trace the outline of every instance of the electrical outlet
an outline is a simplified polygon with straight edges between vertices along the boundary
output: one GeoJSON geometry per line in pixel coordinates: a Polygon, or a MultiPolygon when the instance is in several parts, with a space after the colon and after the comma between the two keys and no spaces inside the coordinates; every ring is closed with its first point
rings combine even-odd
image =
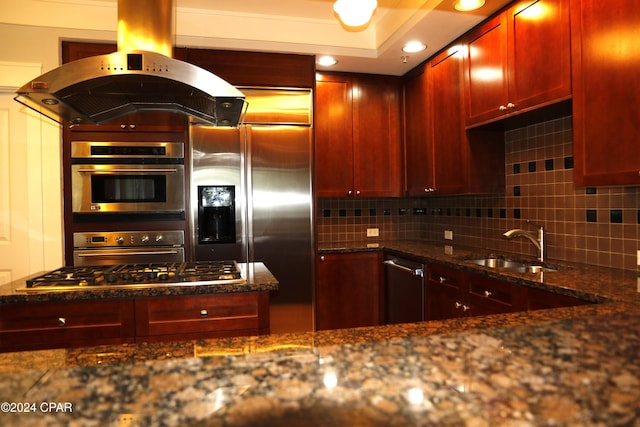
{"type": "Polygon", "coordinates": [[[367,231],[367,237],[378,237],[379,235],[379,229],[377,228],[368,228],[367,231]]]}
{"type": "Polygon", "coordinates": [[[450,230],[445,230],[444,233],[444,239],[449,240],[453,240],[453,232],[450,230]]]}

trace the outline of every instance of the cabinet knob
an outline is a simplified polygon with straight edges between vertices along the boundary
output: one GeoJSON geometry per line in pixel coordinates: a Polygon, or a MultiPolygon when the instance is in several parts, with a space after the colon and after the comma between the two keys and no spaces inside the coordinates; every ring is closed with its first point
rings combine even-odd
{"type": "Polygon", "coordinates": [[[427,188],[426,187],[424,191],[427,193],[430,193],[435,191],[435,189],[430,187],[427,188]]]}
{"type": "Polygon", "coordinates": [[[508,110],[509,109],[512,109],[516,107],[517,106],[513,103],[509,102],[507,105],[508,110]]]}
{"type": "Polygon", "coordinates": [[[357,190],[356,192],[356,196],[359,196],[361,192],[359,191],[361,190],[357,190]]]}
{"type": "Polygon", "coordinates": [[[447,279],[445,277],[441,276],[438,279],[441,284],[445,283],[447,279]]]}
{"type": "Polygon", "coordinates": [[[484,291],[484,296],[487,297],[491,296],[492,294],[493,293],[487,290],[484,291]]]}
{"type": "Polygon", "coordinates": [[[134,124],[130,124],[129,127],[131,129],[135,129],[136,127],[136,125],[134,124]]]}
{"type": "Polygon", "coordinates": [[[507,107],[503,105],[500,105],[499,108],[500,111],[506,111],[507,109],[507,107]]]}
{"type": "Polygon", "coordinates": [[[66,318],[64,317],[58,317],[57,322],[58,326],[65,326],[66,324],[66,318]]]}
{"type": "Polygon", "coordinates": [[[351,190],[348,191],[348,196],[351,196],[353,193],[353,191],[351,190]]]}
{"type": "Polygon", "coordinates": [[[324,261],[325,260],[325,256],[323,254],[320,258],[321,261],[324,261]]]}
{"type": "Polygon", "coordinates": [[[203,317],[207,317],[208,315],[208,310],[204,309],[201,309],[200,312],[200,316],[203,317]]]}
{"type": "Polygon", "coordinates": [[[126,129],[126,124],[122,124],[120,125],[121,129],[126,129]]]}

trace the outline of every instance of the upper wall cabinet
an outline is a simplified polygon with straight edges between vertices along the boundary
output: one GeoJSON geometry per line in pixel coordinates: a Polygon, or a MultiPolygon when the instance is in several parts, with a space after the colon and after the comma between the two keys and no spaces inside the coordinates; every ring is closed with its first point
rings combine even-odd
{"type": "Polygon", "coordinates": [[[502,119],[510,115],[522,113],[567,99],[571,96],[571,72],[569,0],[517,1],[503,12],[476,28],[465,37],[468,50],[466,70],[467,110],[466,124],[470,127],[502,119]]]}
{"type": "Polygon", "coordinates": [[[331,74],[319,74],[316,83],[315,137],[316,147],[316,179],[317,193],[319,197],[398,197],[402,195],[401,122],[400,105],[400,79],[390,76],[331,74]]]}
{"type": "Polygon", "coordinates": [[[408,196],[434,196],[477,193],[504,193],[504,140],[499,132],[473,130],[465,131],[463,100],[463,61],[465,53],[463,47],[458,44],[437,55],[423,68],[405,80],[405,162],[406,192],[408,196]]]}
{"type": "Polygon", "coordinates": [[[638,50],[638,32],[640,28],[640,9],[636,0],[617,0],[613,2],[583,0],[572,5],[573,90],[574,152],[574,180],[577,186],[604,185],[640,185],[640,122],[639,118],[640,104],[640,54],[638,50]]]}

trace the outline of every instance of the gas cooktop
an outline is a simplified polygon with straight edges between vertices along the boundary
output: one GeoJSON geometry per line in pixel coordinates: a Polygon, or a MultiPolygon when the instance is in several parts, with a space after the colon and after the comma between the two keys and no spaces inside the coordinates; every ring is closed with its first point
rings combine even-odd
{"type": "Polygon", "coordinates": [[[173,286],[188,285],[223,284],[231,284],[246,283],[236,261],[199,261],[180,263],[162,263],[111,265],[80,266],[76,267],[63,267],[34,278],[27,280],[27,290],[74,290],[108,288],[173,286]]]}

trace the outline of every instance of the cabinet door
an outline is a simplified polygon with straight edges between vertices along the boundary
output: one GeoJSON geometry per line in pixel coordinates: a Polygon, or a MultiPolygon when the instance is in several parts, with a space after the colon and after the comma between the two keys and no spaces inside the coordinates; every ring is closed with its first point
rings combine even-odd
{"type": "Polygon", "coordinates": [[[464,193],[468,187],[468,174],[469,156],[468,143],[464,129],[464,110],[462,94],[464,85],[463,74],[463,49],[459,46],[455,46],[436,58],[431,63],[430,94],[431,92],[432,136],[433,154],[431,163],[434,171],[433,195],[439,195],[464,193]]]}
{"type": "Polygon", "coordinates": [[[568,98],[571,94],[571,75],[569,0],[527,0],[517,2],[509,11],[508,17],[509,21],[508,31],[509,97],[508,101],[514,104],[513,110],[519,111],[568,98]]]}
{"type": "Polygon", "coordinates": [[[0,351],[17,351],[41,349],[129,343],[134,342],[134,309],[132,300],[115,300],[93,301],[82,300],[75,301],[17,304],[3,305],[0,314],[0,351]]]}
{"type": "Polygon", "coordinates": [[[640,10],[636,1],[624,0],[609,2],[584,0],[572,3],[571,11],[573,68],[574,179],[577,186],[640,184],[640,145],[637,140],[640,133],[640,122],[637,117],[640,106],[640,56],[638,54],[638,30],[640,26],[640,10]]]}
{"type": "Polygon", "coordinates": [[[398,197],[402,195],[402,178],[400,102],[400,84],[397,78],[389,76],[359,76],[354,82],[353,92],[354,96],[354,171],[355,195],[362,197],[398,197]]]}
{"type": "Polygon", "coordinates": [[[476,124],[494,119],[504,115],[507,111],[508,88],[507,71],[507,29],[506,14],[502,13],[488,21],[469,34],[467,40],[466,88],[467,92],[467,125],[476,124]]]}
{"type": "Polygon", "coordinates": [[[192,339],[269,334],[269,294],[265,292],[247,292],[239,293],[172,297],[140,298],[135,300],[136,316],[136,335],[139,341],[159,341],[175,339],[192,339]]]}
{"type": "Polygon", "coordinates": [[[320,75],[316,85],[315,133],[316,181],[316,188],[318,197],[348,197],[353,190],[353,120],[351,79],[347,77],[331,75],[320,75]]]}
{"type": "Polygon", "coordinates": [[[408,196],[423,196],[431,192],[434,186],[433,177],[433,169],[431,162],[433,155],[431,140],[429,133],[432,125],[429,107],[429,79],[430,67],[426,66],[419,69],[417,73],[404,80],[404,118],[405,138],[404,142],[405,180],[405,191],[408,196]]]}
{"type": "Polygon", "coordinates": [[[430,264],[427,268],[426,299],[426,314],[427,320],[438,320],[462,317],[466,317],[470,308],[466,301],[466,289],[464,272],[438,265],[430,264]]]}
{"type": "Polygon", "coordinates": [[[382,291],[383,274],[381,252],[361,252],[360,253],[326,254],[319,257],[317,264],[316,326],[318,330],[334,329],[367,326],[373,326],[381,324],[383,316],[382,291]]]}

